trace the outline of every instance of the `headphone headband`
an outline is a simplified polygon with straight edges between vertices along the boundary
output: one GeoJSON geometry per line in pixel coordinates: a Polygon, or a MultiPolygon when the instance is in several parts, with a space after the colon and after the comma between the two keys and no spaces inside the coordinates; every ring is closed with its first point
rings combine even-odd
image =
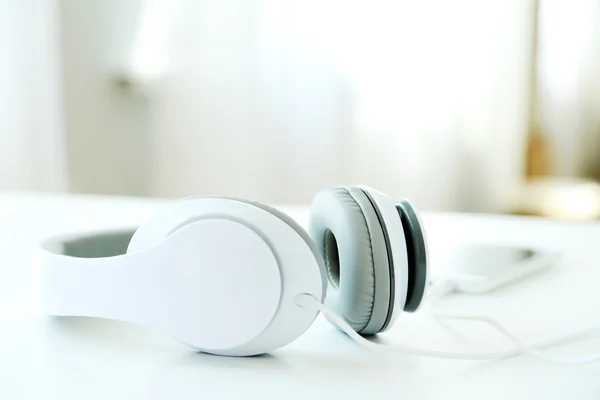
{"type": "Polygon", "coordinates": [[[173,226],[162,225],[169,234],[159,242],[139,245],[123,254],[124,244],[131,231],[81,236],[47,241],[41,253],[43,299],[47,313],[54,315],[89,316],[122,320],[157,329],[204,352],[225,355],[250,355],[264,353],[287,344],[304,332],[312,323],[318,312],[297,307],[292,300],[297,293],[309,293],[318,298],[324,299],[323,282],[318,261],[308,245],[287,222],[254,205],[229,199],[197,198],[174,204],[173,212],[195,209],[195,217],[186,223],[176,222],[173,226]]]}

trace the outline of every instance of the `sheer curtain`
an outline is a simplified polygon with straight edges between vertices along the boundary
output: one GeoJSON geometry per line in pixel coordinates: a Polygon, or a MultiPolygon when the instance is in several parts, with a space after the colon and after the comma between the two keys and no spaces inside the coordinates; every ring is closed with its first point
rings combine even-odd
{"type": "MultiPolygon", "coordinates": [[[[164,12],[155,17],[171,30],[162,50],[149,41],[139,40],[137,51],[152,60],[152,55],[168,54],[168,63],[163,62],[160,77],[152,86],[151,125],[153,170],[150,190],[157,195],[181,195],[215,193],[240,195],[275,203],[308,201],[317,190],[339,183],[366,183],[397,197],[411,197],[425,208],[497,210],[507,206],[511,192],[520,182],[525,141],[531,2],[515,1],[492,2],[427,0],[422,2],[313,0],[195,1],[168,2],[179,10],[166,24],[164,12]]],[[[160,1],[149,1],[146,6],[156,8],[160,1]]]]}
{"type": "Polygon", "coordinates": [[[60,58],[58,34],[59,34],[55,3],[51,1],[23,0],[8,0],[0,2],[0,24],[3,30],[0,38],[0,106],[2,110],[0,121],[0,190],[22,190],[47,191],[66,190],[68,186],[68,179],[66,171],[64,131],[62,127],[62,110],[60,94],[60,58]]]}

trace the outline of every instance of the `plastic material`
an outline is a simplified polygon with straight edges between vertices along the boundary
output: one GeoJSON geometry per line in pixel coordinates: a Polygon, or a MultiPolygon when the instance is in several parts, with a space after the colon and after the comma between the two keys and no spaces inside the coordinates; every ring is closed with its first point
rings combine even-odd
{"type": "Polygon", "coordinates": [[[150,237],[159,237],[153,229],[162,228],[169,232],[166,238],[137,247],[132,245],[126,254],[112,257],[84,258],[66,256],[46,246],[41,257],[42,285],[46,310],[49,314],[108,318],[135,323],[162,331],[202,351],[222,355],[244,356],[266,353],[288,344],[302,334],[313,323],[318,311],[297,308],[292,301],[298,293],[310,293],[318,298],[324,299],[324,285],[319,263],[305,241],[285,222],[262,209],[241,202],[212,198],[179,203],[187,210],[172,207],[173,215],[194,216],[181,221],[155,219],[155,228],[142,230],[150,237]]]}
{"type": "Polygon", "coordinates": [[[46,303],[53,314],[103,317],[130,322],[158,329],[201,350],[215,352],[231,349],[249,342],[268,327],[277,310],[281,295],[281,278],[276,259],[266,243],[252,230],[238,223],[225,220],[204,220],[183,227],[158,246],[154,246],[145,251],[120,257],[84,259],[69,258],[67,263],[46,265],[46,287],[54,290],[47,292],[46,303]]]}
{"type": "Polygon", "coordinates": [[[417,212],[408,200],[401,200],[395,204],[404,229],[408,252],[408,290],[406,303],[404,310],[408,312],[417,312],[423,303],[428,286],[428,269],[427,246],[423,230],[423,226],[419,219],[417,212]]]}
{"type": "Polygon", "coordinates": [[[530,276],[549,268],[558,265],[561,259],[560,252],[536,248],[473,243],[457,247],[444,261],[454,277],[448,275],[448,280],[453,283],[457,292],[476,294],[488,293],[501,287],[530,276]]]}

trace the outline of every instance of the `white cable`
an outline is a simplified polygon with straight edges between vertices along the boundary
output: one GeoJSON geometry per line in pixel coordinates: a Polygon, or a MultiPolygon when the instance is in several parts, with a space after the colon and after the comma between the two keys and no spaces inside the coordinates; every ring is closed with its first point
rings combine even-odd
{"type": "MultiPolygon", "coordinates": [[[[596,353],[583,357],[571,359],[558,358],[548,356],[536,349],[537,345],[529,345],[524,342],[517,336],[506,328],[498,321],[490,317],[483,315],[458,315],[431,312],[435,318],[441,319],[458,320],[466,320],[482,322],[491,326],[502,334],[514,344],[518,347],[512,351],[513,355],[518,354],[525,353],[546,362],[551,363],[565,365],[577,365],[590,363],[600,361],[600,353],[596,353]]],[[[551,347],[582,339],[600,331],[599,326],[548,340],[544,342],[545,347],[551,347]]]]}
{"type": "Polygon", "coordinates": [[[389,352],[391,350],[406,355],[414,355],[426,357],[462,360],[482,360],[501,359],[521,354],[526,353],[543,361],[556,364],[569,365],[587,364],[593,362],[600,361],[600,353],[576,359],[563,359],[550,357],[538,351],[538,349],[546,348],[578,340],[600,330],[599,327],[566,335],[549,340],[527,345],[498,322],[488,317],[476,315],[451,315],[437,314],[436,318],[468,320],[484,322],[491,325],[502,333],[518,347],[514,349],[504,351],[480,353],[451,352],[414,348],[404,345],[393,346],[371,342],[358,334],[338,315],[311,295],[301,294],[295,297],[296,304],[301,307],[312,308],[321,312],[335,325],[344,332],[358,344],[370,350],[389,352]]]}
{"type": "MultiPolygon", "coordinates": [[[[600,333],[600,326],[596,326],[591,328],[567,334],[529,345],[524,342],[515,334],[509,330],[501,323],[497,320],[485,315],[477,314],[465,315],[467,314],[457,314],[441,313],[429,310],[429,314],[436,319],[457,320],[482,322],[491,326],[518,347],[513,350],[515,355],[526,353],[545,362],[563,365],[577,365],[590,363],[600,361],[600,353],[598,353],[575,359],[566,359],[550,357],[538,351],[538,349],[552,347],[583,339],[594,335],[600,333]]],[[[428,298],[428,308],[431,309],[433,304],[442,297],[456,291],[456,281],[452,279],[438,279],[433,281],[430,290],[431,295],[428,298]]]]}

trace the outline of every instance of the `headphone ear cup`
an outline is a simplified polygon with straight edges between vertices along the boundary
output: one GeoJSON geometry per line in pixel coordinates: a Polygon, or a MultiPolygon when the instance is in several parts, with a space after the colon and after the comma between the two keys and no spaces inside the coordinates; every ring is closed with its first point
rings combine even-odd
{"type": "Polygon", "coordinates": [[[325,261],[329,284],[326,302],[357,332],[363,334],[374,334],[384,329],[389,318],[394,283],[391,274],[391,267],[384,231],[376,211],[368,197],[360,188],[350,187],[336,187],[317,194],[313,200],[309,222],[309,233],[325,261]]]}
{"type": "Polygon", "coordinates": [[[404,199],[396,203],[396,207],[402,223],[407,245],[408,267],[408,287],[406,303],[404,307],[404,311],[409,312],[416,312],[420,307],[424,300],[429,283],[428,262],[427,247],[424,230],[417,211],[409,201],[404,199]]]}
{"type": "Polygon", "coordinates": [[[190,197],[175,202],[168,205],[138,228],[132,236],[127,249],[128,253],[139,251],[158,244],[168,236],[178,229],[190,222],[194,222],[197,214],[194,209],[193,203],[209,199],[238,202],[250,205],[261,209],[273,215],[291,227],[306,244],[311,251],[318,266],[323,284],[323,288],[324,297],[327,287],[327,279],[325,269],[325,264],[317,247],[308,234],[296,221],[286,214],[276,208],[268,206],[264,204],[244,199],[229,197],[215,197],[205,196],[203,197],[190,197]]]}
{"type": "Polygon", "coordinates": [[[288,215],[281,211],[273,207],[260,203],[248,200],[235,199],[253,205],[266,211],[277,217],[290,226],[305,242],[312,252],[317,263],[322,277],[323,287],[323,293],[326,293],[327,287],[327,277],[325,263],[316,245],[308,233],[300,226],[301,225],[288,215]]]}

